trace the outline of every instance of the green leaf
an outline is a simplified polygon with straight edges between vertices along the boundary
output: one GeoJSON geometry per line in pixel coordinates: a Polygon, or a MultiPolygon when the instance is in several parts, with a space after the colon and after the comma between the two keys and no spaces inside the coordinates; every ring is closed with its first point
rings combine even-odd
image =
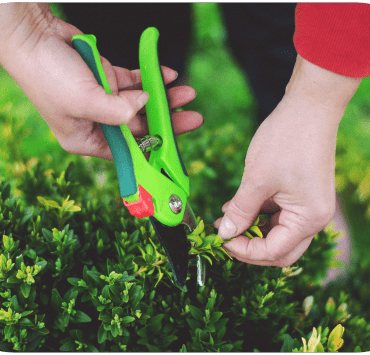
{"type": "Polygon", "coordinates": [[[246,230],[243,234],[242,232],[243,235],[249,237],[247,238],[253,239],[254,238],[252,234],[247,231],[246,230]]]}
{"type": "Polygon", "coordinates": [[[16,295],[13,295],[11,299],[12,309],[15,312],[20,312],[21,310],[20,306],[19,305],[18,300],[16,295]]]}
{"type": "Polygon", "coordinates": [[[20,288],[22,293],[25,298],[28,298],[29,295],[31,290],[31,285],[26,282],[24,282],[22,283],[20,288]]]}
{"type": "Polygon", "coordinates": [[[72,342],[72,340],[71,340],[67,342],[62,345],[59,349],[61,351],[73,352],[76,351],[76,343],[72,342]]]}
{"type": "Polygon", "coordinates": [[[256,226],[252,225],[249,229],[249,231],[251,231],[257,235],[258,237],[263,238],[263,235],[259,228],[256,226]]]}
{"type": "Polygon", "coordinates": [[[24,211],[24,215],[21,220],[20,224],[22,225],[26,223],[33,215],[33,211],[34,212],[32,208],[30,207],[26,207],[24,211]]]}
{"type": "Polygon", "coordinates": [[[138,265],[142,267],[145,267],[147,264],[146,260],[141,256],[138,256],[134,258],[133,262],[138,265]]]}
{"type": "Polygon", "coordinates": [[[53,208],[57,208],[59,209],[62,207],[55,201],[51,200],[47,200],[44,198],[40,196],[37,196],[37,198],[41,204],[45,205],[43,206],[48,206],[53,208]]]}
{"type": "Polygon", "coordinates": [[[146,344],[149,351],[152,352],[162,352],[162,350],[158,347],[153,345],[147,344],[146,344]]]}
{"type": "Polygon", "coordinates": [[[202,254],[202,258],[204,258],[208,260],[211,265],[212,265],[212,260],[208,255],[202,254]]]}
{"type": "Polygon", "coordinates": [[[20,316],[25,317],[30,314],[33,313],[33,310],[29,310],[31,311],[25,311],[20,314],[22,315],[20,316]]]}
{"type": "Polygon", "coordinates": [[[286,334],[284,338],[283,344],[281,349],[280,352],[292,352],[294,345],[294,341],[292,337],[288,334],[286,334]]]}
{"type": "Polygon", "coordinates": [[[221,317],[223,313],[221,312],[213,312],[212,316],[211,316],[209,321],[210,323],[214,323],[218,321],[221,317]]]}
{"type": "Polygon", "coordinates": [[[202,323],[203,325],[205,324],[200,322],[196,320],[191,318],[187,318],[186,320],[193,331],[194,330],[195,330],[202,327],[202,323]]]}
{"type": "Polygon", "coordinates": [[[229,352],[233,349],[233,345],[231,344],[223,344],[225,345],[221,345],[220,350],[222,352],[229,352]]]}
{"type": "Polygon", "coordinates": [[[320,343],[322,342],[319,342],[316,347],[315,350],[315,352],[319,352],[321,353],[325,352],[325,350],[322,344],[320,343]]]}
{"type": "MultiPolygon", "coordinates": [[[[141,337],[144,338],[147,338],[148,335],[148,331],[147,326],[142,328],[136,333],[141,337]]],[[[145,343],[144,344],[145,346],[145,343]]]]}
{"type": "Polygon", "coordinates": [[[115,337],[117,336],[117,326],[116,324],[112,324],[111,327],[111,332],[114,338],[115,337]]]}
{"type": "Polygon", "coordinates": [[[91,318],[85,313],[81,311],[77,310],[76,309],[76,313],[72,316],[71,317],[70,321],[73,323],[80,323],[91,322],[91,318]]]}
{"type": "Polygon", "coordinates": [[[114,307],[112,310],[112,316],[114,317],[116,315],[121,318],[122,317],[124,313],[122,307],[114,307]]]}
{"type": "Polygon", "coordinates": [[[69,314],[66,312],[61,314],[62,320],[64,327],[67,327],[69,323],[70,317],[71,317],[70,314],[69,314]]]}
{"type": "Polygon", "coordinates": [[[74,286],[79,286],[78,283],[81,279],[79,278],[67,278],[67,281],[74,286]]]}
{"type": "Polygon", "coordinates": [[[86,351],[89,352],[99,352],[99,351],[95,346],[90,343],[88,345],[87,343],[86,351]]]}
{"type": "Polygon", "coordinates": [[[9,198],[11,189],[10,183],[6,184],[2,191],[1,196],[2,200],[4,201],[9,198]]]}
{"type": "Polygon", "coordinates": [[[11,338],[13,333],[15,329],[15,326],[13,325],[6,325],[4,329],[4,331],[5,339],[9,339],[11,338]]]}
{"type": "Polygon", "coordinates": [[[45,239],[48,243],[52,243],[53,239],[53,233],[50,231],[44,228],[42,228],[42,232],[45,239]]]}
{"type": "Polygon", "coordinates": [[[135,318],[131,316],[126,316],[122,318],[122,322],[123,326],[126,326],[133,321],[135,321],[135,318]]]}
{"type": "Polygon", "coordinates": [[[105,285],[103,288],[101,293],[104,298],[108,300],[110,298],[109,285],[105,285]]]}
{"type": "Polygon", "coordinates": [[[98,319],[105,323],[110,324],[112,319],[112,316],[108,313],[106,312],[108,311],[104,311],[99,314],[99,318],[98,319]]]}
{"type": "Polygon", "coordinates": [[[45,268],[47,265],[47,261],[43,260],[38,262],[34,265],[40,266],[41,268],[41,270],[45,268]]]}
{"type": "Polygon", "coordinates": [[[330,296],[325,305],[325,310],[328,315],[333,315],[334,312],[336,307],[336,303],[334,299],[334,298],[331,297],[330,296]]]}
{"type": "Polygon", "coordinates": [[[226,326],[223,326],[218,330],[217,335],[219,340],[221,340],[225,334],[226,332],[226,326]]]}
{"type": "Polygon", "coordinates": [[[160,332],[161,332],[162,326],[162,320],[164,316],[164,314],[158,314],[150,319],[148,323],[148,328],[151,333],[152,334],[156,334],[160,332]]]}
{"type": "Polygon", "coordinates": [[[27,256],[32,259],[35,259],[37,255],[35,250],[30,248],[31,249],[27,249],[27,256]]]}
{"type": "Polygon", "coordinates": [[[203,313],[200,309],[194,306],[190,305],[189,306],[190,312],[191,314],[196,320],[203,321],[204,314],[203,313]]]}
{"type": "Polygon", "coordinates": [[[49,301],[49,295],[43,292],[41,292],[39,293],[41,301],[44,305],[47,305],[49,301]]]}
{"type": "Polygon", "coordinates": [[[15,261],[16,267],[16,268],[20,270],[21,268],[22,263],[24,263],[23,254],[19,255],[16,258],[16,263],[15,261]]]}
{"type": "Polygon", "coordinates": [[[64,178],[66,182],[71,182],[73,178],[73,176],[75,164],[73,161],[71,161],[68,166],[65,172],[64,178]]]}
{"type": "Polygon", "coordinates": [[[24,282],[23,281],[22,279],[18,279],[15,274],[13,275],[7,279],[7,283],[9,284],[18,283],[24,282]]]}
{"type": "Polygon", "coordinates": [[[121,283],[134,281],[135,279],[135,277],[128,275],[128,272],[126,271],[124,271],[122,275],[117,281],[119,281],[121,283]]]}
{"type": "Polygon", "coordinates": [[[155,252],[153,246],[150,244],[146,244],[146,247],[145,248],[147,253],[153,256],[155,256],[155,252]]]}
{"type": "Polygon", "coordinates": [[[34,324],[27,318],[24,318],[20,319],[18,323],[19,325],[28,326],[34,326],[34,324]]]}
{"type": "Polygon", "coordinates": [[[52,288],[52,296],[51,303],[53,307],[56,311],[59,311],[62,306],[62,303],[63,301],[58,291],[54,288],[53,290],[52,288]]]}
{"type": "Polygon", "coordinates": [[[199,224],[190,235],[197,235],[201,234],[204,230],[204,223],[202,219],[199,223],[199,224]]]}
{"type": "Polygon", "coordinates": [[[88,270],[87,273],[94,281],[100,285],[102,284],[102,279],[101,281],[100,277],[102,274],[94,270],[88,270]]]}
{"type": "Polygon", "coordinates": [[[76,300],[77,296],[78,296],[78,292],[76,291],[72,291],[72,289],[68,290],[64,297],[64,301],[68,303],[73,299],[76,300]]]}
{"type": "Polygon", "coordinates": [[[188,235],[187,238],[190,241],[196,243],[196,246],[199,247],[203,242],[202,238],[200,236],[196,235],[188,235]]]}

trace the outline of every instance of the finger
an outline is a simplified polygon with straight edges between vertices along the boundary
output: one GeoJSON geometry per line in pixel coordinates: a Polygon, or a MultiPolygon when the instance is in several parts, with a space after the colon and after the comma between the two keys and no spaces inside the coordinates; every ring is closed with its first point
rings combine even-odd
{"type": "Polygon", "coordinates": [[[110,62],[105,58],[101,56],[100,55],[100,59],[103,67],[103,70],[107,79],[110,89],[114,95],[117,95],[118,93],[118,89],[116,73],[110,62]]]}
{"type": "MultiPolygon", "coordinates": [[[[259,261],[250,259],[240,256],[240,254],[236,255],[232,250],[234,250],[234,245],[230,248],[229,244],[234,243],[237,239],[239,243],[239,237],[233,240],[222,245],[222,246],[231,256],[244,263],[263,266],[270,266],[287,267],[293,265],[303,254],[307,249],[311,243],[314,236],[309,237],[305,239],[299,244],[295,250],[288,254],[284,257],[278,260],[274,261],[269,261],[265,260],[259,261]]],[[[247,238],[251,241],[256,240],[260,240],[259,238],[255,238],[251,239],[247,238]]],[[[237,246],[240,247],[240,244],[237,246]]],[[[245,244],[243,247],[245,248],[245,244]]]]}
{"type": "Polygon", "coordinates": [[[238,235],[239,235],[250,227],[256,218],[264,202],[271,196],[263,189],[255,187],[246,181],[243,180],[237,192],[228,205],[218,231],[219,235],[224,239],[229,239],[238,235]]]}
{"type": "MultiPolygon", "coordinates": [[[[118,88],[120,90],[142,90],[142,84],[141,73],[139,69],[133,70],[129,70],[121,67],[113,66],[113,70],[114,70],[117,82],[118,88]]],[[[169,84],[177,78],[178,74],[177,72],[165,66],[161,66],[161,69],[165,85],[169,84]]]]}
{"type": "MultiPolygon", "coordinates": [[[[261,214],[271,214],[275,213],[280,210],[280,209],[279,205],[274,202],[272,198],[266,200],[263,204],[260,211],[261,214]]],[[[222,212],[225,214],[231,201],[227,201],[222,207],[222,212]]]]}
{"type": "Polygon", "coordinates": [[[121,125],[126,124],[135,117],[137,112],[143,107],[149,98],[149,94],[139,90],[133,90],[121,92],[117,95],[107,94],[103,88],[96,83],[86,90],[84,94],[80,98],[80,105],[81,111],[73,113],[76,117],[111,125],[121,125]]]}
{"type": "MultiPolygon", "coordinates": [[[[167,98],[169,106],[171,110],[182,107],[191,101],[196,97],[196,91],[191,87],[187,86],[183,85],[185,86],[181,86],[170,88],[172,89],[167,90],[167,98]]],[[[144,115],[146,111],[144,106],[138,113],[144,115]]]]}
{"type": "MultiPolygon", "coordinates": [[[[194,130],[200,127],[204,122],[202,115],[197,112],[193,111],[179,111],[171,114],[172,125],[174,129],[175,135],[180,135],[187,132],[194,130]]],[[[146,116],[138,116],[128,124],[128,126],[135,137],[141,137],[149,134],[149,131],[146,116]]]]}
{"type": "Polygon", "coordinates": [[[304,226],[303,219],[290,211],[284,210],[273,215],[269,222],[272,228],[265,238],[255,238],[251,239],[241,236],[229,242],[224,246],[230,251],[239,259],[250,263],[259,262],[263,262],[263,265],[269,265],[282,266],[282,264],[292,264],[300,257],[307,248],[313,238],[308,234],[312,231],[306,232],[304,226]]]}

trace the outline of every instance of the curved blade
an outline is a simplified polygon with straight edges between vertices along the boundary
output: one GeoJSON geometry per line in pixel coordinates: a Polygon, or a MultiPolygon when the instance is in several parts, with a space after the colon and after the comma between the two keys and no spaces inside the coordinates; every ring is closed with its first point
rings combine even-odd
{"type": "Polygon", "coordinates": [[[186,282],[188,265],[188,242],[184,224],[180,224],[176,226],[170,227],[161,223],[155,217],[150,217],[150,220],[156,233],[156,234],[164,248],[168,258],[174,275],[177,283],[182,287],[184,287],[186,282]]]}

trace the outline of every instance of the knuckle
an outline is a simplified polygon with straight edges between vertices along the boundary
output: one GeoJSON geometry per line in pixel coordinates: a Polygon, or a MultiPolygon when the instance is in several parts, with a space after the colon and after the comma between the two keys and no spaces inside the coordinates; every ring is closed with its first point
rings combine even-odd
{"type": "Polygon", "coordinates": [[[123,114],[123,118],[127,124],[136,114],[136,111],[130,102],[126,99],[124,101],[125,108],[123,114]]]}
{"type": "Polygon", "coordinates": [[[231,201],[228,207],[228,212],[233,214],[244,219],[247,218],[248,214],[246,211],[246,210],[240,201],[239,199],[237,202],[235,200],[231,200],[231,201]]]}
{"type": "Polygon", "coordinates": [[[322,201],[321,202],[316,204],[315,208],[313,210],[313,221],[314,223],[320,230],[327,226],[328,224],[332,219],[334,215],[335,209],[335,202],[322,201]]]}

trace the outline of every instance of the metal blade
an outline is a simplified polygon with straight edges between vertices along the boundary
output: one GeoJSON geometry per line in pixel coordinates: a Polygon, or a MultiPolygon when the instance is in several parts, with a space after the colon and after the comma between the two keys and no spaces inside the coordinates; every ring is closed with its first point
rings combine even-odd
{"type": "MultiPolygon", "coordinates": [[[[197,226],[198,225],[194,214],[191,207],[190,206],[187,202],[186,207],[186,208],[182,222],[186,227],[187,227],[189,235],[197,226]]],[[[197,258],[197,281],[200,286],[204,286],[205,284],[206,269],[206,265],[202,257],[198,253],[197,258]]]]}
{"type": "Polygon", "coordinates": [[[186,282],[188,265],[188,247],[187,234],[185,230],[185,227],[182,223],[176,226],[170,227],[161,223],[155,217],[150,217],[150,220],[156,233],[156,234],[164,248],[171,266],[174,275],[177,283],[182,287],[184,287],[186,282]]]}

